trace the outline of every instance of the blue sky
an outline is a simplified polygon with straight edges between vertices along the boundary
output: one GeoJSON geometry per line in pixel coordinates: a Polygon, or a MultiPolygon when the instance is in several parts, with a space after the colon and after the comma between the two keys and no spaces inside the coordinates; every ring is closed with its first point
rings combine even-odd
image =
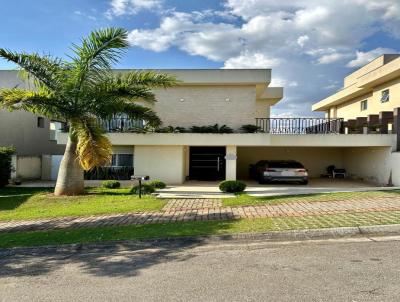
{"type": "MultiPolygon", "coordinates": [[[[285,87],[285,97],[272,111],[273,115],[280,116],[314,115],[309,111],[312,103],[340,89],[344,76],[382,53],[391,53],[400,51],[400,0],[300,0],[286,1],[264,0],[204,0],[200,1],[180,0],[35,0],[2,1],[2,16],[0,20],[0,47],[21,51],[47,53],[66,58],[70,42],[78,43],[80,38],[94,29],[110,26],[122,26],[130,32],[129,39],[132,46],[125,57],[116,67],[125,68],[272,68],[273,85],[285,87]]],[[[0,69],[15,68],[10,64],[0,60],[0,69]]]]}

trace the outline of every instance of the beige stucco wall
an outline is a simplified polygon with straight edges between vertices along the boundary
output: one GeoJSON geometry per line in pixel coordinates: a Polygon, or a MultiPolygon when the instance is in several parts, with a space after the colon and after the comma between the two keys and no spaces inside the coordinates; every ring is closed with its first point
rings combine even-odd
{"type": "Polygon", "coordinates": [[[240,86],[226,85],[190,86],[186,85],[165,89],[159,89],[155,91],[157,102],[152,106],[163,122],[163,126],[177,126],[188,127],[214,124],[227,125],[238,130],[242,124],[255,124],[255,117],[268,117],[270,104],[266,101],[256,101],[256,85],[244,85],[240,86]]]}
{"type": "Polygon", "coordinates": [[[353,119],[357,117],[366,117],[371,114],[379,114],[380,111],[391,111],[395,108],[400,107],[400,78],[396,79],[378,86],[373,89],[373,91],[353,99],[337,106],[337,117],[346,119],[353,119]],[[381,103],[382,91],[389,88],[390,98],[389,102],[381,103]],[[368,100],[368,109],[361,111],[361,106],[360,102],[363,100],[368,100]]]}
{"type": "Polygon", "coordinates": [[[183,146],[135,146],[135,175],[149,175],[151,179],[158,179],[170,184],[180,184],[184,181],[185,163],[185,155],[183,146]]]}
{"type": "Polygon", "coordinates": [[[338,168],[342,168],[344,164],[343,153],[343,148],[324,148],[302,147],[238,147],[237,152],[238,156],[237,165],[237,172],[238,178],[244,179],[248,178],[249,166],[250,164],[254,164],[260,160],[296,160],[302,163],[309,171],[310,177],[319,177],[321,173],[326,173],[326,167],[333,164],[338,168]]]}
{"type": "Polygon", "coordinates": [[[391,148],[383,147],[373,147],[369,148],[349,148],[344,150],[344,164],[350,176],[359,177],[367,181],[375,182],[383,185],[387,184],[390,176],[390,172],[392,172],[392,179],[395,186],[400,186],[400,152],[392,152],[391,148]]]}

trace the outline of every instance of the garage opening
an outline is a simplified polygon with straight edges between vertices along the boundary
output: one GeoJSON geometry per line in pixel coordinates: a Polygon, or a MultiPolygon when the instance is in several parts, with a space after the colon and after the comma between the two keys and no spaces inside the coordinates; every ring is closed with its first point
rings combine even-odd
{"type": "Polygon", "coordinates": [[[225,158],[226,152],[226,147],[190,147],[189,158],[189,180],[203,180],[207,181],[214,180],[225,180],[226,166],[225,158]]]}
{"type": "Polygon", "coordinates": [[[326,173],[326,168],[331,165],[333,165],[337,168],[346,168],[344,152],[344,148],[337,148],[331,147],[327,148],[323,147],[240,147],[238,150],[238,160],[237,164],[238,176],[239,179],[250,179],[250,165],[255,165],[258,161],[269,160],[283,160],[296,161],[302,164],[308,171],[310,178],[317,178],[326,173]]]}

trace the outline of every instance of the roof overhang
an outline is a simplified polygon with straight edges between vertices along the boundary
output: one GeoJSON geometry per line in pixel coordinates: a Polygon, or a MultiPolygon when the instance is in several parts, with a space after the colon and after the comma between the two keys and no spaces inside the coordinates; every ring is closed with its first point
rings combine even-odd
{"type": "Polygon", "coordinates": [[[283,98],[283,87],[267,87],[259,97],[258,100],[268,101],[271,104],[269,105],[274,105],[278,102],[283,98]]]}
{"type": "MultiPolygon", "coordinates": [[[[157,69],[159,70],[154,69],[154,71],[165,73],[175,76],[181,82],[180,85],[264,85],[268,86],[271,81],[271,69],[157,69]]],[[[118,72],[126,72],[130,70],[115,70],[118,72]]]]}

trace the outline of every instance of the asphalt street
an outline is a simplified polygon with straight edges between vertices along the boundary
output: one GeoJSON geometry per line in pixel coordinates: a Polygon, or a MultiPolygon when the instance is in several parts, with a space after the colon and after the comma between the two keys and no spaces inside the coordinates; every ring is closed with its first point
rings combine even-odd
{"type": "Polygon", "coordinates": [[[86,248],[76,251],[62,251],[46,250],[22,251],[0,254],[0,301],[8,302],[13,301],[400,301],[400,262],[399,257],[400,237],[366,238],[296,242],[268,243],[259,241],[239,242],[204,243],[199,241],[172,244],[126,245],[86,248]]]}

